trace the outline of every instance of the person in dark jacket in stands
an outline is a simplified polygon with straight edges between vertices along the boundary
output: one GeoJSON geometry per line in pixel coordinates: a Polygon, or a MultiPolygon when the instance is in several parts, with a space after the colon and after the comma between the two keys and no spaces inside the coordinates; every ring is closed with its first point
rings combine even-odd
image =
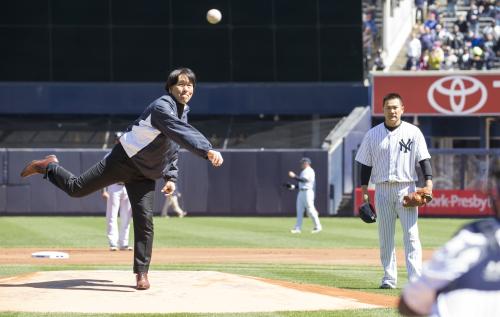
{"type": "Polygon", "coordinates": [[[167,79],[166,88],[167,93],[151,103],[138,118],[126,130],[108,156],[79,176],[74,175],[62,167],[55,155],[50,155],[40,160],[36,160],[26,165],[21,174],[22,178],[35,174],[42,174],[58,187],[72,197],[83,197],[112,184],[120,182],[124,182],[132,207],[134,230],[134,259],[133,270],[136,275],[136,289],[141,290],[149,289],[150,285],[147,274],[151,260],[153,240],[153,205],[155,186],[155,179],[164,178],[165,184],[161,191],[167,196],[175,191],[178,171],[177,164],[179,147],[183,147],[198,156],[209,160],[215,168],[223,164],[223,159],[220,153],[212,149],[210,142],[197,130],[187,123],[188,103],[193,94],[196,83],[196,77],[193,71],[187,68],[180,68],[172,71],[167,79]]]}

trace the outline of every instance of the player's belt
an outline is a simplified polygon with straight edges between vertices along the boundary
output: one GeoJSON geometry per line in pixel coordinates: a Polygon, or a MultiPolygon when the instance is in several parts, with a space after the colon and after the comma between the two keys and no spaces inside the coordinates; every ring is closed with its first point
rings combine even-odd
{"type": "Polygon", "coordinates": [[[391,180],[389,181],[384,181],[381,183],[388,184],[404,183],[411,183],[415,182],[411,180],[412,181],[404,180],[391,180]]]}
{"type": "Polygon", "coordinates": [[[124,186],[126,184],[122,182],[119,182],[115,184],[120,185],[124,186]]]}

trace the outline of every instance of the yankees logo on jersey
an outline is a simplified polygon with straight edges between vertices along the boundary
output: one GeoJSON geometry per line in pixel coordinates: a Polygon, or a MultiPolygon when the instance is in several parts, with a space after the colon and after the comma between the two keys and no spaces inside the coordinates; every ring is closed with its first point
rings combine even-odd
{"type": "Polygon", "coordinates": [[[404,153],[409,153],[407,152],[412,150],[411,149],[413,142],[411,139],[407,139],[409,140],[405,143],[402,138],[399,142],[400,147],[400,151],[404,151],[404,153]]]}
{"type": "Polygon", "coordinates": [[[355,160],[362,164],[372,167],[371,181],[376,184],[386,182],[410,182],[417,181],[418,177],[415,168],[417,162],[430,158],[425,141],[424,137],[419,128],[407,122],[402,121],[400,126],[393,131],[389,131],[382,123],[369,130],[362,142],[358,150],[355,160]]]}

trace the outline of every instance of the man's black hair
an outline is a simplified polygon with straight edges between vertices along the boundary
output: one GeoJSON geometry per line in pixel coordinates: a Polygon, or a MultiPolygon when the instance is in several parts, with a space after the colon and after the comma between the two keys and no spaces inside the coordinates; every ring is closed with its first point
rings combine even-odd
{"type": "Polygon", "coordinates": [[[395,93],[390,93],[386,95],[385,95],[383,99],[383,106],[389,100],[395,99],[399,99],[401,102],[401,104],[403,104],[403,100],[401,96],[399,94],[395,93]]]}
{"type": "Polygon", "coordinates": [[[193,85],[193,88],[196,84],[196,76],[192,70],[188,68],[182,67],[171,71],[167,79],[167,81],[165,87],[165,91],[169,92],[170,87],[174,86],[178,81],[179,76],[183,74],[187,76],[190,81],[193,85]]]}

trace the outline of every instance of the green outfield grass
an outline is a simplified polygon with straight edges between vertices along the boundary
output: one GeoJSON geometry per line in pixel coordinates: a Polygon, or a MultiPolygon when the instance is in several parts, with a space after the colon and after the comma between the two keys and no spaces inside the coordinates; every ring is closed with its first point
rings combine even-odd
{"type": "MultiPolygon", "coordinates": [[[[378,248],[377,228],[376,224],[366,224],[355,218],[321,218],[324,229],[320,234],[314,235],[310,234],[311,226],[310,220],[306,218],[303,233],[299,235],[291,235],[288,230],[294,226],[294,218],[205,217],[189,217],[185,218],[155,218],[155,247],[222,247],[245,248],[378,248]]],[[[83,248],[99,248],[107,245],[104,217],[0,217],[0,247],[50,247],[83,248]]],[[[418,220],[423,248],[435,248],[451,237],[458,228],[471,220],[467,219],[440,219],[427,218],[418,220]]],[[[396,246],[402,247],[401,225],[397,224],[396,246]]]]}
{"type": "MultiPolygon", "coordinates": [[[[288,230],[294,225],[294,218],[186,217],[188,218],[155,218],[155,247],[218,247],[241,248],[378,248],[377,226],[365,224],[356,218],[322,218],[324,231],[316,235],[309,234],[311,220],[305,219],[304,232],[300,235],[291,235],[288,230]]],[[[399,271],[400,288],[393,290],[379,290],[378,285],[383,270],[378,266],[291,265],[235,263],[219,264],[187,264],[157,265],[153,263],[150,270],[209,270],[304,283],[321,285],[398,296],[406,278],[406,273],[403,267],[399,271]]],[[[104,217],[0,217],[0,248],[28,247],[45,248],[103,248],[107,246],[104,217]]],[[[312,312],[285,312],[241,314],[145,314],[140,316],[198,317],[203,316],[269,317],[274,316],[284,317],[369,316],[398,316],[396,309],[372,309],[366,310],[324,311],[312,312]]],[[[436,248],[445,242],[462,225],[472,220],[468,219],[432,219],[428,218],[419,220],[421,238],[424,248],[436,248]]],[[[107,265],[103,266],[65,265],[50,266],[40,265],[2,265],[0,269],[0,276],[9,276],[24,273],[48,270],[72,270],[117,269],[131,271],[130,266],[119,266],[107,265]]],[[[100,316],[139,316],[128,314],[40,314],[0,312],[0,317],[9,316],[100,316]]],[[[398,248],[402,246],[401,229],[398,223],[396,239],[398,248]]]]}

